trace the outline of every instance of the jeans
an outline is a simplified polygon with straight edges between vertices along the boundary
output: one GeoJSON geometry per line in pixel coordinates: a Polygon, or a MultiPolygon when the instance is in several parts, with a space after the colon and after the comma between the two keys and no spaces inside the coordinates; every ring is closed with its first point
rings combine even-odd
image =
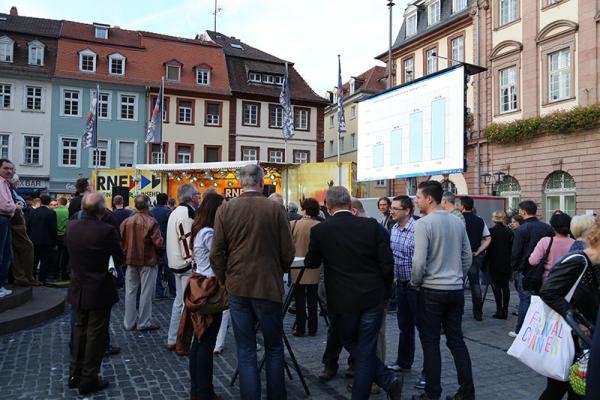
{"type": "Polygon", "coordinates": [[[184,303],[183,296],[185,289],[187,286],[191,273],[191,269],[181,274],[174,274],[176,285],[176,295],[173,304],[168,334],[167,345],[173,345],[176,343],[177,333],[184,303]]]}
{"type": "Polygon", "coordinates": [[[200,400],[212,400],[215,395],[213,383],[213,352],[222,317],[222,313],[213,315],[213,321],[200,339],[194,335],[189,356],[189,368],[191,384],[190,395],[200,400]]]}
{"type": "Polygon", "coordinates": [[[377,338],[384,312],[384,307],[382,304],[360,311],[349,313],[338,314],[343,341],[345,346],[353,349],[353,354],[356,359],[355,373],[352,391],[352,400],[360,400],[369,398],[371,386],[373,382],[382,388],[387,391],[396,379],[395,374],[385,366],[381,360],[376,356],[377,338]]]}
{"type": "Polygon", "coordinates": [[[397,320],[399,331],[398,353],[395,364],[404,369],[411,369],[414,360],[415,346],[415,334],[416,318],[418,314],[417,308],[418,298],[418,292],[414,290],[407,288],[405,282],[396,282],[395,287],[397,306],[397,320]]]}
{"type": "Polygon", "coordinates": [[[480,282],[480,278],[481,268],[483,260],[483,255],[472,256],[472,264],[468,272],[468,276],[469,280],[472,298],[473,310],[473,314],[476,318],[482,316],[482,295],[480,282]]]}
{"type": "Polygon", "coordinates": [[[519,297],[518,315],[517,324],[515,330],[518,333],[523,323],[528,309],[530,305],[532,293],[523,289],[523,280],[524,276],[522,272],[518,272],[515,282],[515,284],[519,297]]]}
{"type": "Polygon", "coordinates": [[[267,400],[286,400],[286,394],[284,371],[283,318],[282,303],[267,300],[238,296],[229,294],[230,315],[237,347],[237,353],[241,400],[260,400],[261,392],[260,373],[257,360],[256,337],[256,323],[259,323],[263,335],[266,360],[267,400]]]}
{"type": "Polygon", "coordinates": [[[442,326],[445,333],[447,346],[450,350],[453,357],[460,388],[458,394],[465,400],[473,400],[475,395],[470,356],[464,341],[461,326],[464,309],[464,290],[445,291],[422,288],[418,297],[418,319],[419,332],[424,354],[424,365],[426,384],[425,391],[430,399],[439,399],[442,393],[441,380],[440,329],[442,326]]]}
{"type": "Polygon", "coordinates": [[[12,257],[12,237],[10,224],[10,220],[8,216],[0,215],[0,287],[2,287],[6,284],[8,276],[9,268],[11,263],[12,257]]]}
{"type": "Polygon", "coordinates": [[[155,286],[157,270],[156,266],[127,266],[126,272],[125,293],[124,328],[131,331],[137,324],[137,329],[143,329],[148,327],[152,324],[151,320],[152,310],[152,297],[155,290],[155,286]],[[139,307],[136,306],[137,295],[141,285],[139,301],[139,307]]]}
{"type": "Polygon", "coordinates": [[[170,296],[174,296],[176,292],[176,286],[174,273],[168,267],[168,265],[166,253],[164,253],[159,260],[157,272],[156,283],[155,297],[161,298],[166,296],[166,292],[167,288],[164,287],[162,281],[165,276],[168,286],[170,296]]]}

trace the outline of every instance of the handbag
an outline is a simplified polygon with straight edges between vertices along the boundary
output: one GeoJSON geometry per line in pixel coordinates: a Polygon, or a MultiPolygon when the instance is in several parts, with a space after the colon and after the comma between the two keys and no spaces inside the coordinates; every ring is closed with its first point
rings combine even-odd
{"type": "Polygon", "coordinates": [[[569,382],[573,390],[576,394],[580,396],[584,396],[586,391],[587,373],[587,368],[589,359],[590,351],[585,349],[583,353],[570,368],[569,382]]]}
{"type": "Polygon", "coordinates": [[[538,293],[541,288],[543,281],[544,268],[547,262],[549,255],[553,242],[553,237],[551,237],[548,247],[546,250],[544,255],[540,261],[537,265],[531,266],[522,273],[524,274],[523,281],[523,287],[526,291],[530,291],[534,293],[538,293]]]}
{"type": "Polygon", "coordinates": [[[204,314],[216,314],[220,313],[229,308],[227,292],[225,286],[218,281],[212,292],[209,296],[206,301],[203,305],[199,306],[197,312],[204,314]]]}
{"type": "MultiPolygon", "coordinates": [[[[542,375],[560,381],[569,381],[570,370],[575,354],[574,340],[571,333],[572,329],[562,316],[543,302],[539,296],[533,296],[522,326],[507,353],[516,358],[533,370],[542,375]]],[[[587,268],[587,259],[586,266],[577,280],[565,297],[566,302],[570,301],[579,283],[587,268]]]]}

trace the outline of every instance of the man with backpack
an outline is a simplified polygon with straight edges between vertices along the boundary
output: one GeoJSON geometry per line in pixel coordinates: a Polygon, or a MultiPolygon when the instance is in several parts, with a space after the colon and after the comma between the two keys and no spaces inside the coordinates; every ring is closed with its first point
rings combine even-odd
{"type": "Polygon", "coordinates": [[[524,275],[528,268],[532,268],[529,264],[528,259],[533,250],[540,239],[547,236],[553,236],[553,230],[549,225],[541,221],[536,217],[537,209],[537,205],[531,200],[526,200],[519,203],[519,215],[523,218],[523,222],[515,231],[511,254],[511,266],[517,273],[515,280],[516,289],[519,295],[518,319],[515,331],[508,332],[510,336],[515,338],[521,327],[530,304],[532,293],[523,287],[523,281],[524,275]]]}

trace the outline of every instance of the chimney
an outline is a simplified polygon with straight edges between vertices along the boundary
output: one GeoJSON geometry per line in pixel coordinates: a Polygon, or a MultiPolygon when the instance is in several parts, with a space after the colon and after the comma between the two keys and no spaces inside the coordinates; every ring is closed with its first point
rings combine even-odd
{"type": "Polygon", "coordinates": [[[11,6],[10,12],[10,16],[18,16],[18,11],[16,7],[14,5],[12,8],[11,6]]]}

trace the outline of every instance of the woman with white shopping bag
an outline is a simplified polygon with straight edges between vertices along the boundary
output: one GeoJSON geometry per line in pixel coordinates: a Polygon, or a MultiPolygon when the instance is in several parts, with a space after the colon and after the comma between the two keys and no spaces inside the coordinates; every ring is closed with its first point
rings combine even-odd
{"type": "Polygon", "coordinates": [[[569,383],[569,369],[581,351],[577,337],[572,334],[572,330],[566,320],[574,321],[578,332],[591,337],[591,329],[587,321],[593,321],[600,304],[600,224],[598,220],[587,236],[587,246],[584,251],[571,253],[556,263],[547,277],[538,296],[532,296],[532,301],[523,326],[508,352],[542,375],[548,377],[548,383],[539,400],[563,399],[564,394],[568,393],[568,399],[584,399],[572,390],[569,383]]]}

